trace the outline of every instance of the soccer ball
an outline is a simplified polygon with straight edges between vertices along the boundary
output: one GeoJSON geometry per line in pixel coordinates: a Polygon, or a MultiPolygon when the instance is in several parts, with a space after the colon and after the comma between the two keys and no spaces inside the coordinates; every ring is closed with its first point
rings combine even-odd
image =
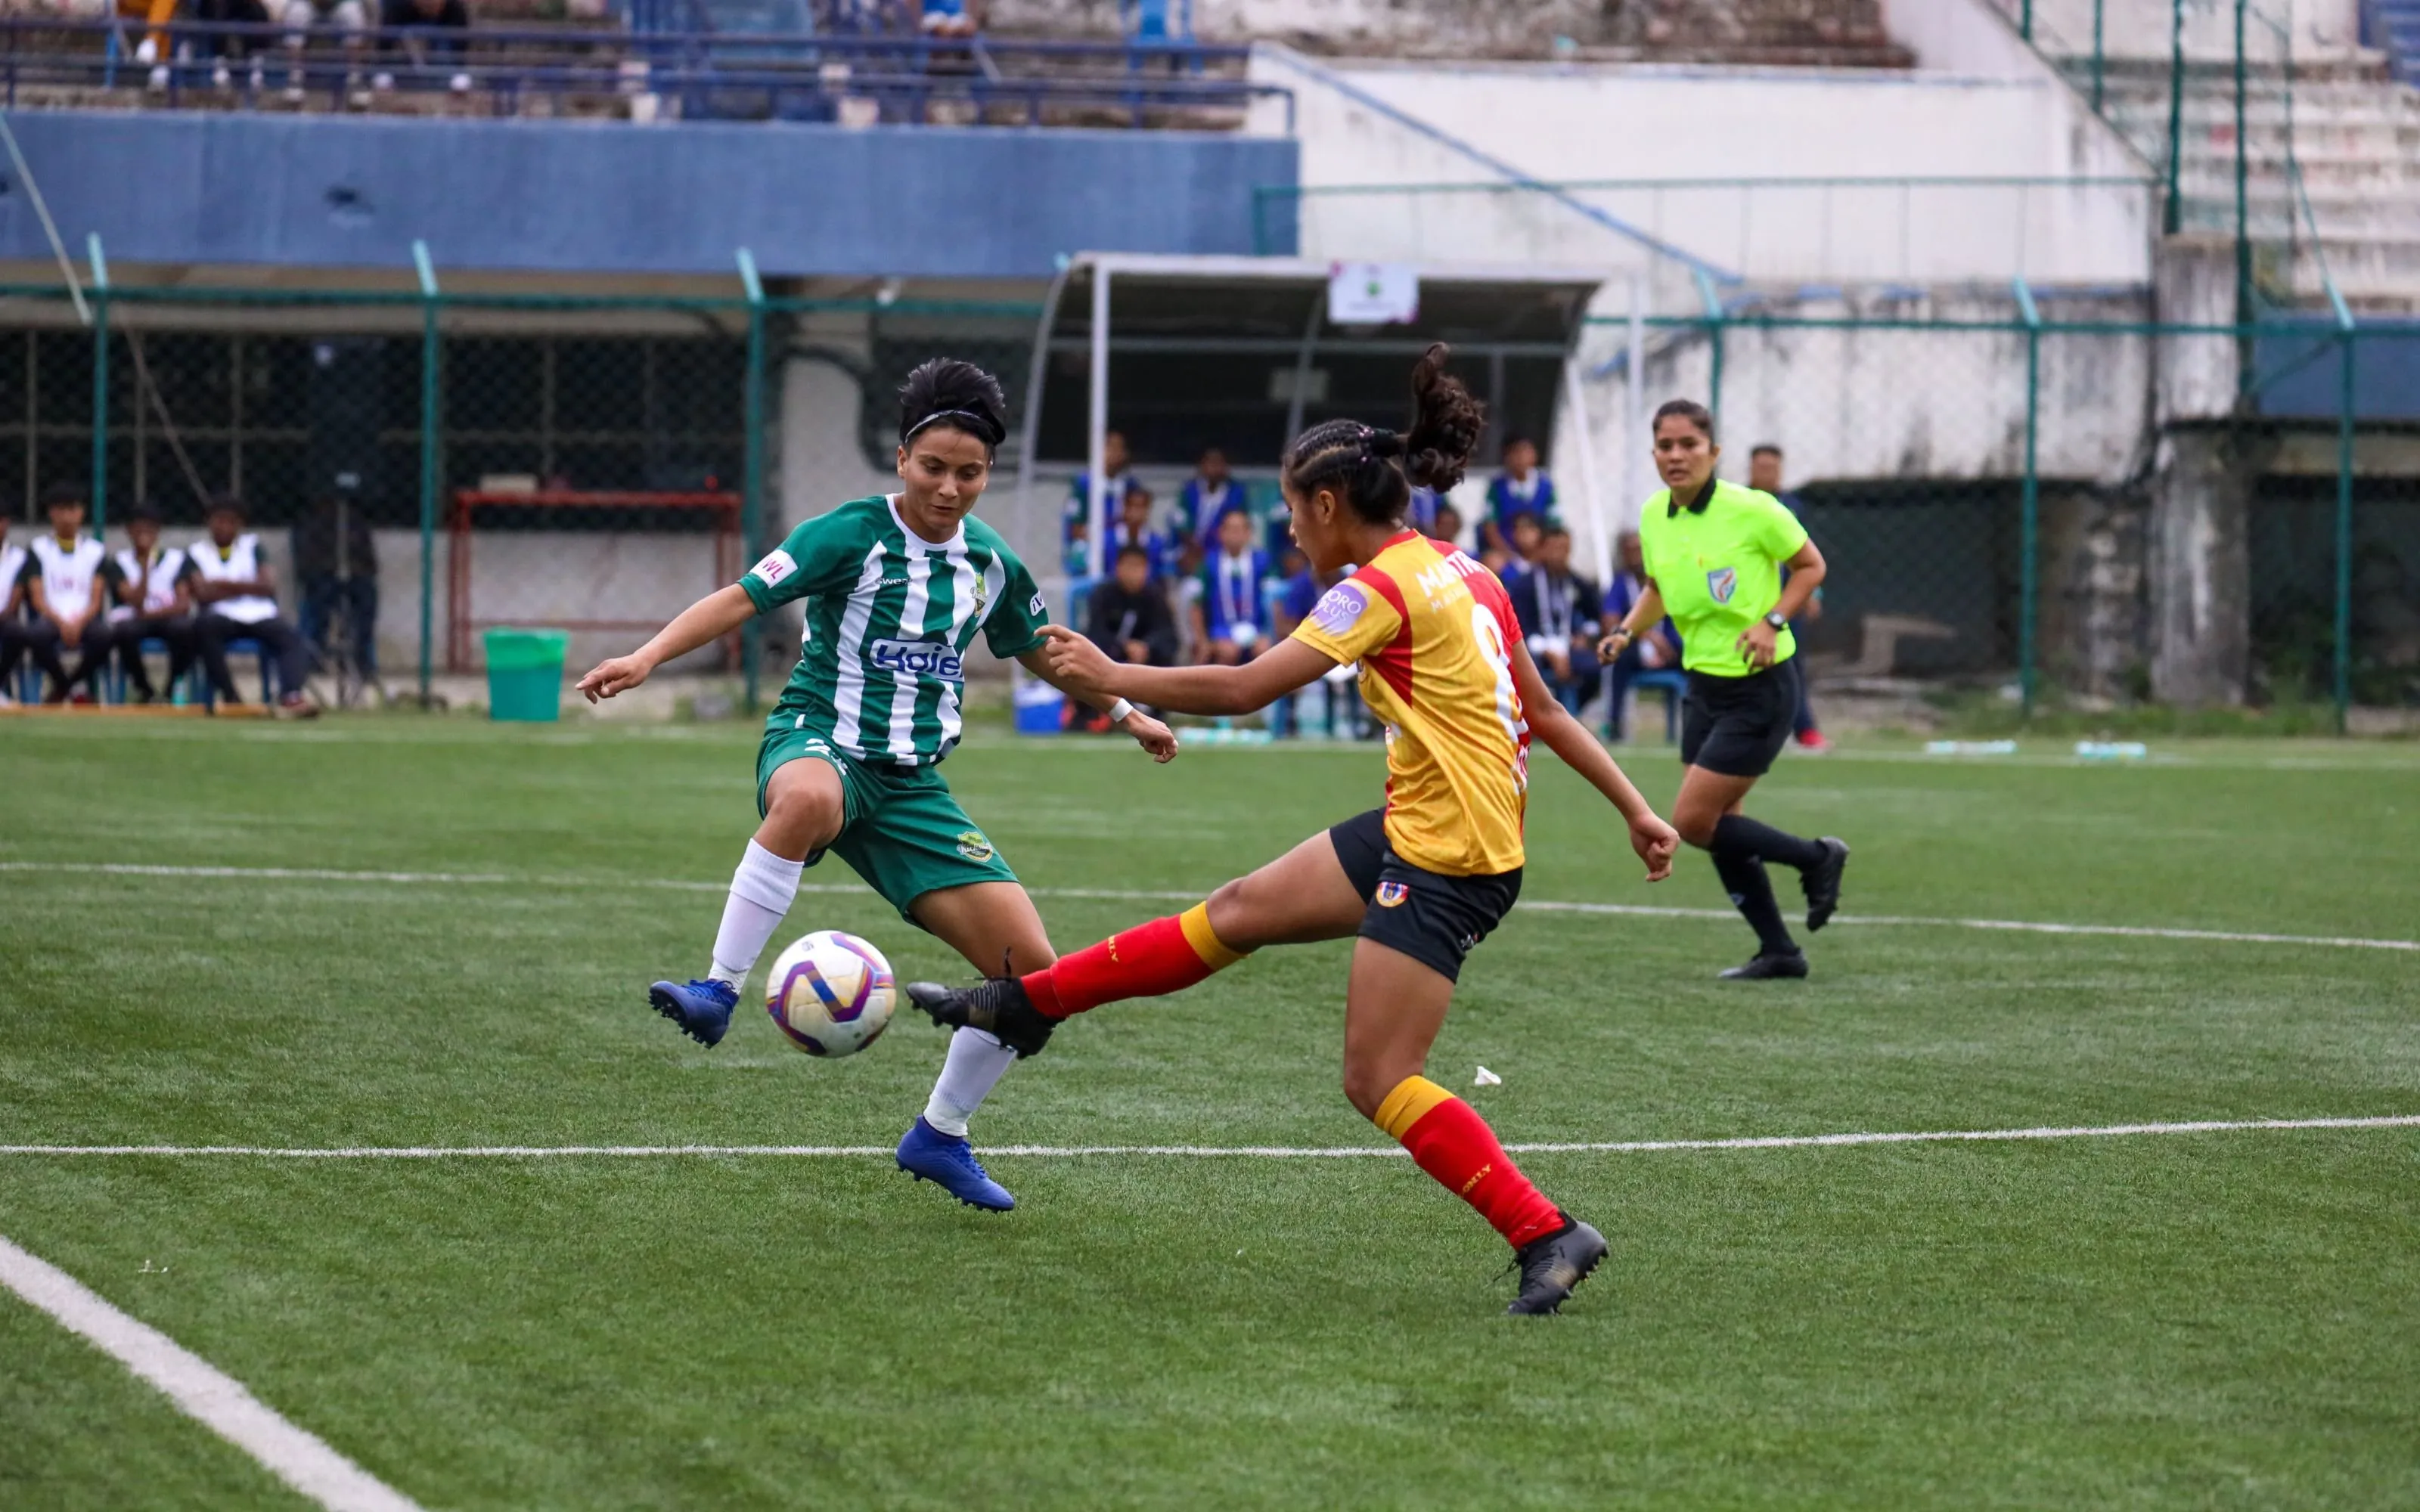
{"type": "Polygon", "coordinates": [[[767,1011],[782,1032],[806,1053],[820,1057],[845,1057],[864,1049],[882,1034],[892,1016],[896,996],[892,971],[884,956],[869,942],[840,931],[820,931],[795,940],[773,963],[768,981],[767,1011]]]}

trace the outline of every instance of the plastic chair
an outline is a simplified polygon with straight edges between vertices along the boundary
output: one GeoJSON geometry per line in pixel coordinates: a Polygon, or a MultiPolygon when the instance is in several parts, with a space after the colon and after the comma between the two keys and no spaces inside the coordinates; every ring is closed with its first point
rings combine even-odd
{"type": "MultiPolygon", "coordinates": [[[[1661,669],[1645,671],[1633,674],[1625,687],[1632,694],[1647,690],[1657,690],[1663,693],[1665,702],[1666,743],[1678,744],[1681,713],[1687,687],[1685,674],[1679,670],[1661,669]]],[[[1612,672],[1609,667],[1604,674],[1609,702],[1612,696],[1612,672]]],[[[1607,718],[1610,723],[1615,712],[1608,707],[1607,718]]]]}

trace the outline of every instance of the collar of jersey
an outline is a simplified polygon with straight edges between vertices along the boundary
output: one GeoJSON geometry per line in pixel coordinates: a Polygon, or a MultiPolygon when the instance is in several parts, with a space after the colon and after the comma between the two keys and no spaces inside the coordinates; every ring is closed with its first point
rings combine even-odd
{"type": "Polygon", "coordinates": [[[953,537],[946,541],[937,543],[926,540],[906,523],[899,508],[900,494],[889,494],[885,496],[886,505],[892,517],[912,548],[930,552],[948,552],[954,549],[963,550],[966,540],[963,517],[953,537]]]}
{"type": "Polygon", "coordinates": [[[1710,477],[1705,487],[1694,501],[1683,506],[1677,495],[1668,494],[1668,518],[1674,517],[1683,508],[1695,515],[1703,516],[1718,489],[1722,486],[1722,480],[1716,477],[1710,477]]]}

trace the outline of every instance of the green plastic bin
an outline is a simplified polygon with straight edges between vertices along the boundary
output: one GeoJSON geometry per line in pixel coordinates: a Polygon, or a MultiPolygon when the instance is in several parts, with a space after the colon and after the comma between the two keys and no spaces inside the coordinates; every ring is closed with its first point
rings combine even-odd
{"type": "Polygon", "coordinates": [[[491,720],[558,721],[568,633],[561,630],[498,627],[484,631],[491,720]]]}

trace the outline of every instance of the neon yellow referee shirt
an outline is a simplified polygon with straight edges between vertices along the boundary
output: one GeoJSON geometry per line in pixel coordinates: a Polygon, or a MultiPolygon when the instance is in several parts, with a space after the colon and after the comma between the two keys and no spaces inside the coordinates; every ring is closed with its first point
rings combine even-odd
{"type": "MultiPolygon", "coordinates": [[[[1668,613],[1683,638],[1684,669],[1720,677],[1745,677],[1752,671],[1734,644],[1741,634],[1774,609],[1781,594],[1780,565],[1806,545],[1808,535],[1795,517],[1771,494],[1718,480],[1700,508],[1675,507],[1669,490],[1659,491],[1645,503],[1638,528],[1646,573],[1656,583],[1668,613]]],[[[1794,636],[1786,626],[1776,634],[1776,666],[1795,655],[1794,636]]]]}

